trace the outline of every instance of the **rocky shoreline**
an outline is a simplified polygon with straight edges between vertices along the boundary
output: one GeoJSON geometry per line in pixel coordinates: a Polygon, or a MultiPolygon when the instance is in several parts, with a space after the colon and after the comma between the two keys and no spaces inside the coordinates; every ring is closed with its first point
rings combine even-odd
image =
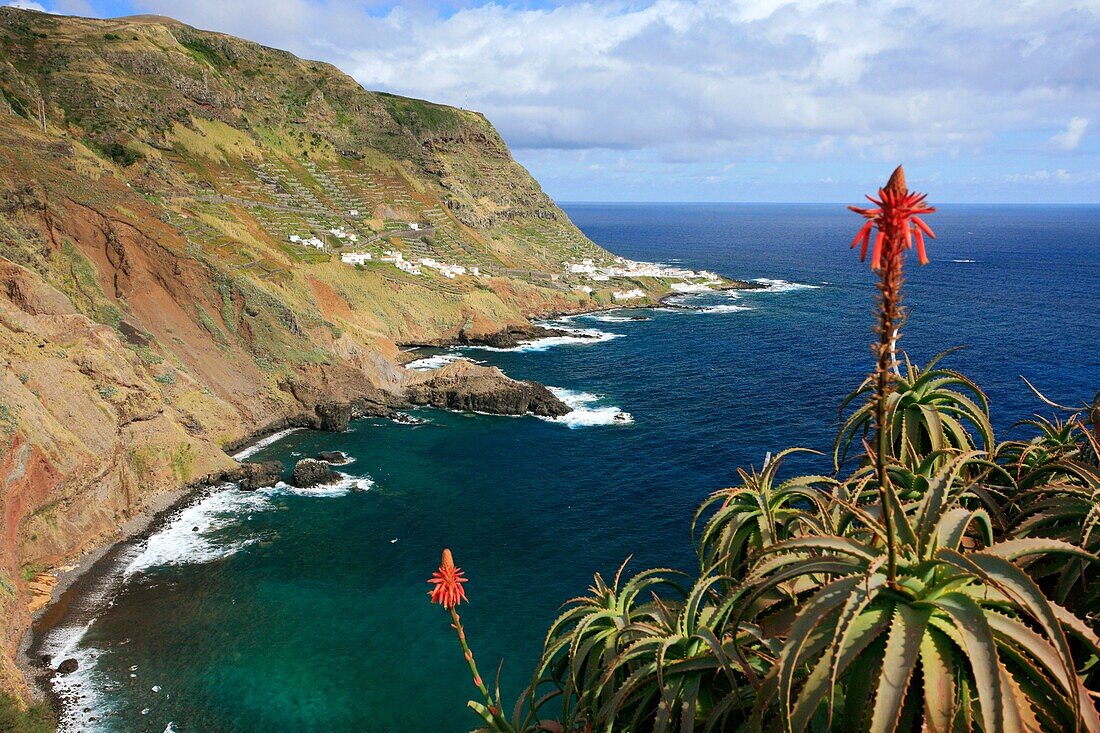
{"type": "MultiPolygon", "coordinates": [[[[59,699],[50,683],[63,659],[43,658],[49,633],[56,628],[71,628],[91,622],[120,577],[129,554],[159,530],[180,511],[208,494],[214,487],[236,482],[245,491],[274,485],[283,477],[283,465],[274,462],[258,463],[245,460],[232,468],[211,473],[156,497],[148,507],[120,526],[115,537],[89,550],[56,574],[50,600],[34,613],[31,624],[22,637],[16,662],[27,680],[32,683],[34,697],[47,699],[55,708],[79,702],[59,699]]],[[[556,417],[571,410],[540,383],[514,380],[499,369],[461,361],[430,372],[409,372],[402,396],[380,402],[373,395],[344,401],[328,400],[316,402],[312,411],[287,416],[272,422],[238,440],[225,443],[222,450],[232,456],[282,431],[298,428],[334,432],[346,431],[352,419],[367,417],[395,417],[401,407],[420,406],[503,415],[529,414],[556,417]]],[[[333,461],[308,459],[295,468],[291,481],[296,485],[308,486],[322,483],[336,475],[329,467],[333,461]]]]}
{"type": "MultiPolygon", "coordinates": [[[[22,637],[17,663],[38,697],[43,697],[58,709],[80,701],[59,699],[49,681],[64,660],[42,658],[49,633],[56,628],[74,628],[92,621],[119,578],[131,554],[183,509],[206,496],[215,487],[234,482],[246,491],[273,485],[283,477],[283,467],[276,463],[256,463],[245,460],[232,469],[215,472],[155,498],[151,505],[121,526],[115,538],[84,553],[74,564],[58,573],[50,602],[35,613],[31,624],[22,637]]],[[[424,406],[489,414],[558,417],[570,413],[570,408],[543,385],[536,382],[511,379],[501,369],[460,360],[426,372],[407,372],[398,393],[361,395],[345,400],[320,399],[313,394],[298,394],[297,384],[284,385],[308,410],[276,420],[240,439],[225,443],[222,449],[232,456],[282,431],[299,428],[335,432],[347,430],[351,420],[366,417],[394,418],[403,407],[424,406]]],[[[532,323],[508,326],[496,332],[474,335],[464,331],[452,338],[405,346],[482,346],[506,349],[544,338],[584,336],[575,331],[532,323]]],[[[333,477],[329,461],[307,459],[290,480],[296,485],[315,485],[333,477]]],[[[692,309],[681,304],[665,302],[679,293],[667,293],[655,301],[541,316],[547,319],[616,310],[637,310],[659,306],[692,309]]],[[[763,284],[736,281],[718,290],[767,288],[763,284]]]]}

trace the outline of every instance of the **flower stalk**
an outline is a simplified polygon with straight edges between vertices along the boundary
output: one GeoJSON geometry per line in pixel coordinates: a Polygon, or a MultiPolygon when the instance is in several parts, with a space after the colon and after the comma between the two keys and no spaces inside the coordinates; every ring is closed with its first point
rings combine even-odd
{"type": "Polygon", "coordinates": [[[433,587],[429,594],[432,603],[439,604],[450,612],[452,623],[452,627],[456,632],[465,659],[472,675],[473,681],[485,701],[484,708],[479,704],[472,701],[468,704],[477,711],[495,730],[511,732],[513,728],[502,715],[500,701],[492,696],[479,673],[473,653],[468,643],[460,617],[456,609],[461,602],[468,601],[463,584],[467,582],[462,570],[455,565],[451,551],[444,548],[440,567],[428,581],[433,587]]]}
{"type": "Polygon", "coordinates": [[[888,552],[887,570],[890,583],[895,584],[897,573],[897,551],[896,524],[892,512],[897,500],[891,485],[888,464],[892,443],[888,421],[889,399],[897,366],[896,348],[905,316],[902,304],[903,269],[905,250],[912,248],[915,242],[920,264],[927,264],[924,235],[935,236],[931,229],[920,219],[919,214],[933,213],[935,209],[925,204],[925,195],[908,192],[903,168],[898,166],[877,198],[866,197],[877,206],[873,208],[848,207],[868,219],[852,241],[852,248],[861,245],[861,260],[865,260],[873,229],[877,229],[871,250],[871,267],[878,275],[878,315],[876,329],[878,341],[874,348],[876,358],[873,397],[875,420],[875,445],[873,449],[878,492],[887,536],[888,552]]]}

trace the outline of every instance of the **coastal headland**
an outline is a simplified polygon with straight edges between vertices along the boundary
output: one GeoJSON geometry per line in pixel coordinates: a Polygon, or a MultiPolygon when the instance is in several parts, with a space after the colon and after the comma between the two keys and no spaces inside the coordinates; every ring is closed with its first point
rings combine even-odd
{"type": "Polygon", "coordinates": [[[490,123],[476,112],[366,90],[332,66],[155,16],[95,21],[0,7],[0,520],[0,691],[30,700],[32,678],[42,679],[62,661],[20,656],[36,613],[42,630],[71,609],[71,602],[111,560],[115,543],[144,535],[156,518],[204,488],[250,477],[255,470],[232,456],[247,443],[292,427],[342,431],[356,417],[390,415],[409,404],[507,414],[560,415],[569,408],[543,386],[513,379],[496,369],[461,361],[430,371],[406,370],[404,346],[416,344],[510,346],[556,333],[532,322],[553,315],[656,304],[669,295],[753,285],[711,273],[617,258],[586,238],[514,159],[490,123]]]}

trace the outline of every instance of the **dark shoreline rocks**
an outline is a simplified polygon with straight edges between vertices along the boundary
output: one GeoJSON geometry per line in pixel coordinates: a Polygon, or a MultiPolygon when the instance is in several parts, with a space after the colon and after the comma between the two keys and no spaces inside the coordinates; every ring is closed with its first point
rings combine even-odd
{"type": "Polygon", "coordinates": [[[298,461],[293,470],[292,479],[293,485],[300,488],[309,488],[321,484],[333,483],[340,479],[340,475],[331,469],[327,462],[311,458],[307,458],[298,461]]]}
{"type": "Polygon", "coordinates": [[[437,370],[414,375],[406,388],[405,398],[414,405],[425,405],[452,410],[469,411],[503,415],[521,415],[530,413],[538,416],[557,417],[570,413],[570,408],[543,385],[533,382],[515,380],[508,377],[498,368],[481,366],[460,359],[437,370]]]}
{"type": "Polygon", "coordinates": [[[259,463],[241,463],[242,475],[237,481],[242,490],[249,491],[274,486],[281,478],[283,470],[282,464],[276,460],[259,463]]]}
{"type": "Polygon", "coordinates": [[[316,459],[330,464],[335,464],[339,465],[347,463],[349,459],[347,455],[341,451],[321,451],[316,459]]]}
{"type": "Polygon", "coordinates": [[[503,349],[514,348],[527,341],[545,338],[565,336],[577,336],[582,337],[584,335],[561,329],[531,324],[522,326],[512,326],[493,333],[472,336],[465,331],[460,332],[455,342],[456,345],[477,346],[484,346],[503,349]]]}

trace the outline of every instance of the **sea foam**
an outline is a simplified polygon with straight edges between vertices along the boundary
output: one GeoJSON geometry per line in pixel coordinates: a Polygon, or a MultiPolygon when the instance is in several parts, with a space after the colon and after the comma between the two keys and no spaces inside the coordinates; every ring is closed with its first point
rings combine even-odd
{"type": "Polygon", "coordinates": [[[250,457],[264,448],[293,433],[302,428],[288,428],[265,437],[233,455],[234,459],[240,462],[250,457]]]}
{"type": "Polygon", "coordinates": [[[555,346],[572,345],[581,345],[585,346],[608,341],[622,336],[623,335],[594,329],[566,327],[553,323],[549,326],[568,332],[568,335],[558,336],[553,336],[525,341],[521,341],[519,345],[514,347],[503,348],[484,346],[468,346],[459,348],[466,349],[479,349],[487,351],[510,352],[541,352],[555,346]]]}
{"type": "Polygon", "coordinates": [[[337,472],[340,478],[336,481],[308,488],[298,488],[279,481],[275,486],[245,492],[230,484],[221,487],[197,502],[182,509],[161,529],[148,538],[122,573],[125,578],[159,567],[210,562],[228,557],[259,541],[260,536],[247,536],[228,541],[218,536],[221,530],[240,524],[241,518],[253,513],[271,510],[274,506],[271,499],[284,495],[317,498],[329,498],[345,496],[352,491],[366,491],[374,485],[372,478],[355,476],[337,472]]]}
{"type": "Polygon", "coordinates": [[[633,423],[633,416],[616,406],[606,406],[596,405],[602,397],[590,393],[549,386],[551,392],[571,408],[571,412],[561,417],[547,418],[540,418],[548,421],[563,424],[571,428],[605,425],[624,425],[633,423]]]}
{"type": "Polygon", "coordinates": [[[811,289],[818,289],[822,286],[803,283],[790,282],[782,279],[757,278],[752,281],[767,286],[766,292],[779,293],[811,289]]]}
{"type": "Polygon", "coordinates": [[[484,363],[469,358],[460,353],[452,352],[447,352],[429,356],[406,363],[404,368],[415,371],[425,371],[440,368],[461,359],[465,359],[479,363],[484,363]]]}

